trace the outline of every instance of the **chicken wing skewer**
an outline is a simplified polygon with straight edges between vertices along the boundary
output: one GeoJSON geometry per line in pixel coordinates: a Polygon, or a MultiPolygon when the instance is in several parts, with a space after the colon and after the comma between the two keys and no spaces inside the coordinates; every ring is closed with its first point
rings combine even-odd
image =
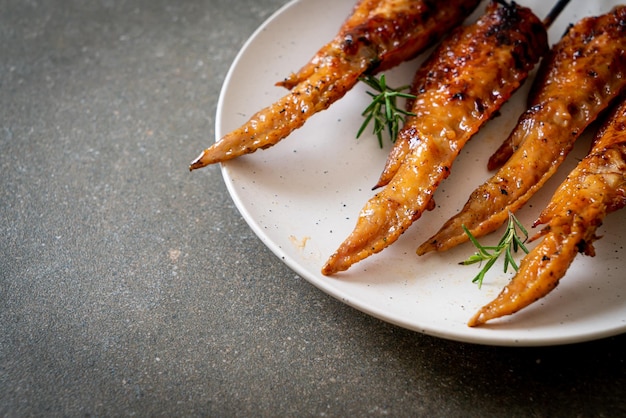
{"type": "Polygon", "coordinates": [[[278,84],[290,89],[289,93],[273,104],[257,112],[242,126],[229,133],[203,152],[189,165],[191,170],[227,160],[272,146],[300,127],[314,114],[327,108],[342,97],[357,83],[360,76],[373,73],[390,68],[422,52],[436,42],[451,29],[460,24],[481,0],[450,0],[445,2],[432,0],[361,0],[356,5],[351,16],[347,19],[335,38],[320,49],[307,65],[278,84]]]}
{"type": "Polygon", "coordinates": [[[445,223],[439,231],[418,248],[417,253],[421,255],[433,250],[443,251],[468,240],[463,225],[477,238],[498,229],[507,219],[509,211],[516,212],[554,173],[572,148],[576,139],[620,93],[626,85],[626,6],[619,6],[603,16],[586,18],[571,27],[542,63],[539,73],[531,92],[529,109],[523,114],[504,145],[498,152],[500,161],[508,160],[494,175],[472,193],[461,211],[445,223]]]}
{"type": "Polygon", "coordinates": [[[540,20],[528,9],[514,4],[500,5],[491,1],[485,14],[474,24],[458,29],[438,47],[418,71],[420,82],[411,110],[416,116],[408,118],[398,137],[410,146],[387,186],[368,201],[361,211],[355,229],[330,258],[321,272],[328,275],[345,270],[355,263],[382,250],[392,243],[433,204],[432,196],[441,181],[447,177],[454,160],[464,145],[525,80],[529,72],[548,49],[546,31],[540,20]]]}
{"type": "Polygon", "coordinates": [[[533,239],[543,237],[542,241],[522,259],[517,274],[494,300],[479,310],[469,321],[469,326],[477,326],[489,320],[514,313],[548,294],[565,274],[579,251],[592,256],[596,254],[592,244],[598,237],[595,233],[607,214],[626,206],[626,101],[623,101],[598,133],[590,153],[574,169],[556,191],[550,202],[540,215],[534,225],[545,224],[546,226],[533,239]]]}
{"type": "MultiPolygon", "coordinates": [[[[388,157],[384,168],[377,183],[373,188],[373,190],[386,185],[396,173],[410,149],[410,141],[411,135],[404,132],[403,135],[399,135],[388,157]]],[[[430,68],[423,66],[416,72],[411,85],[411,93],[415,95],[425,88],[425,84],[428,79],[428,75],[430,68]]],[[[559,0],[544,19],[543,24],[546,29],[551,25],[562,10],[569,2],[569,0],[559,0]]],[[[413,105],[413,100],[407,100],[407,110],[413,105]]]]}

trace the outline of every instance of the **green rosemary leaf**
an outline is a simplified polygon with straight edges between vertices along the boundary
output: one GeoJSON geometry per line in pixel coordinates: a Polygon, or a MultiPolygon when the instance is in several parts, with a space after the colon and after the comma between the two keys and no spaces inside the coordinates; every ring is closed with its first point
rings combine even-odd
{"type": "Polygon", "coordinates": [[[397,102],[397,98],[410,99],[417,97],[401,91],[408,89],[409,85],[398,88],[389,87],[386,82],[384,73],[378,78],[368,75],[358,79],[371,88],[375,90],[375,93],[367,91],[372,100],[362,113],[364,120],[357,133],[357,138],[360,137],[368,125],[373,122],[374,126],[372,131],[378,139],[379,147],[383,148],[383,132],[386,130],[392,142],[395,142],[397,136],[407,117],[416,115],[404,109],[398,108],[397,102]]]}
{"type": "Polygon", "coordinates": [[[496,246],[483,246],[465,225],[461,225],[463,229],[472,243],[477,249],[475,253],[459,264],[466,265],[486,262],[477,275],[474,277],[473,282],[478,284],[480,289],[487,272],[495,263],[500,256],[504,253],[504,272],[506,273],[510,266],[513,270],[518,271],[519,267],[513,255],[521,248],[526,254],[529,252],[525,245],[528,238],[527,231],[513,213],[509,211],[509,218],[506,230],[496,246]],[[520,232],[523,237],[520,237],[520,232]]]}

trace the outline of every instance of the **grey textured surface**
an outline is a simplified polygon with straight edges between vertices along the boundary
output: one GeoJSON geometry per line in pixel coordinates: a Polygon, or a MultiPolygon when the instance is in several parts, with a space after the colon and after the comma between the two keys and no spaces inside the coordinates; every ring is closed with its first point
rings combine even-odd
{"type": "Polygon", "coordinates": [[[0,0],[0,324],[0,416],[155,416],[159,415],[258,416],[617,416],[626,414],[626,336],[571,346],[527,349],[475,346],[432,338],[378,321],[334,300],[295,275],[265,248],[240,217],[225,188],[217,166],[190,175],[186,164],[213,138],[216,101],[225,74],[239,48],[256,27],[285,2],[280,0],[205,1],[125,0],[78,1],[0,0]]]}

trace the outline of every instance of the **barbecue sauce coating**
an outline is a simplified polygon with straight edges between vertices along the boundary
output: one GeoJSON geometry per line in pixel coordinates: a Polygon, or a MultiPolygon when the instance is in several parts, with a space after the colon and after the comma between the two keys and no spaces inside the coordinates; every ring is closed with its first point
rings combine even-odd
{"type": "Polygon", "coordinates": [[[517,5],[500,6],[494,2],[489,5],[485,14],[474,24],[457,30],[436,49],[417,74],[413,87],[418,97],[413,101],[411,110],[418,116],[408,118],[399,135],[397,146],[391,154],[386,170],[391,173],[388,184],[367,203],[360,213],[355,229],[323,266],[322,273],[328,275],[345,270],[356,262],[382,250],[395,241],[424,211],[433,207],[432,195],[442,180],[448,177],[454,160],[464,145],[513,93],[527,77],[529,72],[548,49],[545,29],[537,17],[528,9],[517,5]]]}
{"type": "Polygon", "coordinates": [[[419,247],[417,252],[421,255],[429,251],[443,251],[469,240],[462,227],[466,226],[476,238],[494,231],[507,220],[509,211],[514,212],[526,203],[556,171],[573,147],[575,140],[626,87],[626,6],[619,6],[603,16],[586,18],[573,25],[542,63],[538,77],[532,88],[530,108],[522,115],[506,143],[496,154],[498,160],[503,159],[507,162],[489,179],[472,192],[467,202],[459,213],[446,222],[438,232],[419,247]],[[513,149],[514,153],[508,158],[513,149]]]}
{"type": "Polygon", "coordinates": [[[556,287],[559,281],[565,274],[578,253],[594,256],[593,242],[599,238],[596,234],[596,230],[602,223],[607,214],[622,208],[626,205],[626,101],[623,101],[599,132],[589,155],[580,162],[556,191],[547,207],[543,211],[534,225],[544,224],[546,225],[534,239],[543,237],[542,241],[521,261],[519,270],[516,275],[494,300],[479,310],[469,321],[469,326],[477,326],[489,320],[514,313],[543,297],[556,287]]]}
{"type": "Polygon", "coordinates": [[[414,142],[423,136],[444,136],[453,138],[473,135],[485,121],[492,117],[526,78],[530,70],[547,50],[547,41],[543,24],[536,18],[529,18],[531,12],[515,5],[500,7],[494,2],[489,6],[488,15],[479,21],[472,31],[457,32],[441,46],[437,54],[432,55],[427,63],[415,73],[410,92],[418,97],[407,104],[416,117],[410,120],[412,126],[399,133],[379,180],[374,188],[386,185],[396,173],[414,142]],[[505,62],[510,68],[504,67],[505,62]]]}
{"type": "Polygon", "coordinates": [[[478,4],[480,0],[448,0],[444,1],[424,0],[361,0],[355,7],[352,14],[346,21],[335,38],[320,49],[307,65],[278,84],[290,89],[289,93],[273,104],[257,112],[242,126],[227,134],[201,154],[190,166],[191,170],[227,160],[272,146],[300,127],[314,114],[326,109],[333,103],[343,97],[358,81],[362,75],[392,68],[407,59],[412,58],[432,45],[462,21],[478,4]]]}

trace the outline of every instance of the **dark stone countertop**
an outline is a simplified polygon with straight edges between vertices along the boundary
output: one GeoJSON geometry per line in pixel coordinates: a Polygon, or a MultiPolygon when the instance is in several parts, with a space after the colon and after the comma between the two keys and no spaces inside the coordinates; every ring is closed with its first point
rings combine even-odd
{"type": "Polygon", "coordinates": [[[217,166],[190,175],[186,164],[213,138],[216,100],[228,68],[244,41],[285,0],[202,1],[126,0],[79,1],[4,0],[0,2],[0,238],[0,416],[267,416],[580,416],[626,415],[626,335],[563,347],[508,348],[473,345],[433,338],[382,322],[334,300],[295,274],[267,249],[244,222],[229,196],[217,166]]]}

